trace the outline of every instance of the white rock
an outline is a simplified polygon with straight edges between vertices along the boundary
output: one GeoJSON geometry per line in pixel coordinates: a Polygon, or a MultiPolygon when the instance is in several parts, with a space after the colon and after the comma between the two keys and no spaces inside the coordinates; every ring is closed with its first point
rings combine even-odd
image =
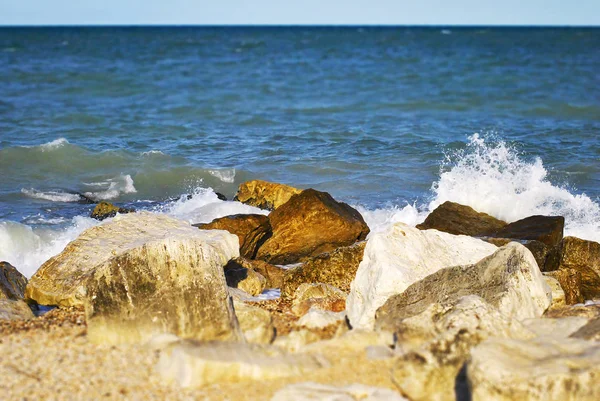
{"type": "Polygon", "coordinates": [[[600,386],[598,382],[600,375],[600,343],[573,339],[562,339],[553,341],[547,339],[527,340],[501,339],[493,338],[481,343],[471,351],[471,360],[467,367],[467,373],[473,401],[510,401],[514,400],[525,401],[596,401],[600,399],[600,386]]]}
{"type": "Polygon", "coordinates": [[[345,312],[336,312],[328,311],[317,309],[313,307],[309,311],[309,312],[300,318],[296,323],[297,326],[302,326],[314,329],[323,328],[341,321],[345,319],[345,312]]]}
{"type": "Polygon", "coordinates": [[[278,391],[271,399],[271,401],[353,401],[361,400],[362,401],[408,401],[403,397],[398,393],[392,390],[384,388],[373,387],[360,384],[353,384],[341,387],[321,384],[310,382],[306,382],[289,385],[278,391]]]}
{"type": "Polygon", "coordinates": [[[376,233],[368,240],[363,257],[354,280],[351,285],[351,290],[346,302],[347,315],[353,328],[373,329],[375,311],[392,296],[402,292],[411,284],[445,267],[475,263],[484,257],[489,255],[497,249],[495,245],[467,236],[458,236],[434,230],[420,230],[398,222],[386,232],[376,233]]]}

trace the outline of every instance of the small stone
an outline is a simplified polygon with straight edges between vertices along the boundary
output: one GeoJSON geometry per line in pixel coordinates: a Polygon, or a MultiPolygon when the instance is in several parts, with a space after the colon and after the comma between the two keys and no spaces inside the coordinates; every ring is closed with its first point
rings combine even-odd
{"type": "Polygon", "coordinates": [[[115,217],[117,213],[122,214],[131,213],[135,212],[135,209],[124,208],[118,207],[108,202],[99,202],[96,206],[89,217],[99,220],[103,220],[111,217],[115,217]]]}

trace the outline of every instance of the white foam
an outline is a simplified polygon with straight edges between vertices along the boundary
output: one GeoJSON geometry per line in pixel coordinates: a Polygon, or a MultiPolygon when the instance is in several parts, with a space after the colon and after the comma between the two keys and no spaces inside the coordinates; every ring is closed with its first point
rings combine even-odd
{"type": "Polygon", "coordinates": [[[40,145],[40,149],[43,151],[48,151],[56,149],[61,147],[67,144],[69,144],[68,140],[65,138],[59,138],[53,141],[40,145]]]}
{"type": "Polygon", "coordinates": [[[85,192],[84,195],[92,199],[99,200],[109,200],[118,198],[122,194],[136,193],[137,189],[135,188],[133,178],[129,175],[121,175],[106,181],[89,183],[85,185],[99,188],[101,191],[85,192]]]}
{"type": "Polygon", "coordinates": [[[268,211],[233,201],[224,201],[220,200],[212,189],[201,188],[196,190],[190,199],[183,197],[161,209],[162,212],[179,219],[185,220],[191,223],[207,223],[217,218],[229,215],[238,214],[260,214],[267,215],[268,211]]]}
{"type": "Polygon", "coordinates": [[[161,151],[157,150],[149,150],[151,151],[142,152],[141,155],[144,156],[160,155],[164,155],[165,154],[161,151]]]}
{"type": "Polygon", "coordinates": [[[0,222],[0,243],[3,245],[0,248],[0,261],[6,261],[10,263],[29,279],[45,261],[61,252],[69,242],[73,240],[84,230],[95,225],[99,224],[99,222],[90,218],[79,216],[72,219],[72,225],[60,230],[47,228],[33,228],[27,225],[9,221],[4,221],[0,222]]]}
{"type": "Polygon", "coordinates": [[[469,138],[466,150],[448,155],[439,179],[432,187],[434,198],[428,207],[430,211],[445,201],[451,201],[470,206],[478,211],[487,213],[503,220],[510,222],[533,215],[560,215],[565,217],[565,235],[572,235],[589,240],[600,241],[600,206],[584,194],[572,194],[568,189],[554,185],[547,179],[547,172],[540,158],[536,158],[532,161],[527,161],[513,148],[502,141],[490,143],[476,133],[469,138]]]}
{"type": "Polygon", "coordinates": [[[22,187],[21,192],[26,195],[26,196],[37,199],[47,200],[55,202],[77,202],[82,198],[77,194],[68,193],[57,191],[40,191],[33,188],[27,189],[22,187]]]}
{"type": "Polygon", "coordinates": [[[210,170],[208,170],[208,173],[217,178],[223,182],[228,183],[234,183],[235,175],[236,175],[236,171],[233,167],[232,169],[210,170]]]}
{"type": "Polygon", "coordinates": [[[401,222],[411,226],[415,226],[424,220],[427,214],[426,212],[419,211],[416,205],[407,204],[403,207],[394,206],[387,208],[370,210],[360,206],[355,206],[357,210],[361,213],[370,230],[369,237],[374,233],[387,231],[390,226],[396,223],[401,222]]]}

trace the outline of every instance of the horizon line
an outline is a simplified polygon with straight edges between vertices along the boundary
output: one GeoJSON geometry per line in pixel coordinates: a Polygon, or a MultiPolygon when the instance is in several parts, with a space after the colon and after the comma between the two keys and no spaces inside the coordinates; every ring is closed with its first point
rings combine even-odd
{"type": "Polygon", "coordinates": [[[114,23],[106,24],[102,23],[80,24],[76,23],[58,24],[6,24],[0,23],[0,28],[107,28],[116,27],[120,28],[129,27],[133,28],[156,27],[187,27],[210,28],[291,28],[297,27],[302,28],[406,28],[517,28],[568,28],[599,29],[600,25],[555,24],[372,24],[368,23],[362,24],[348,24],[344,23],[336,24],[269,24],[205,24],[183,23],[179,24],[173,23],[114,23]]]}

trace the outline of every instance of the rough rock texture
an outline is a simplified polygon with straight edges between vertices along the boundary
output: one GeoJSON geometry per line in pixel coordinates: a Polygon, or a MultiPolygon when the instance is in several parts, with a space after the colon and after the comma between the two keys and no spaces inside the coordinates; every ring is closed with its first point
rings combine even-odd
{"type": "Polygon", "coordinates": [[[0,320],[22,320],[33,319],[34,315],[32,311],[28,305],[24,301],[4,298],[0,298],[0,320]]]}
{"type": "Polygon", "coordinates": [[[358,211],[346,204],[335,201],[328,193],[309,189],[291,197],[289,201],[272,212],[269,216],[273,232],[272,236],[258,249],[257,258],[275,264],[287,264],[294,263],[325,252],[329,252],[339,247],[351,245],[358,241],[364,240],[369,232],[369,228],[358,211]]]}
{"type": "Polygon", "coordinates": [[[281,290],[282,297],[289,297],[293,295],[295,290],[303,283],[324,283],[332,285],[346,292],[350,290],[350,285],[356,274],[359,265],[363,258],[366,241],[363,241],[347,247],[341,247],[331,252],[322,254],[309,259],[302,265],[289,270],[285,273],[281,290]]]}
{"type": "Polygon", "coordinates": [[[562,250],[559,265],[559,269],[573,269],[581,273],[581,294],[586,299],[592,299],[600,297],[600,243],[585,240],[574,237],[565,237],[562,242],[562,250]]]}
{"type": "Polygon", "coordinates": [[[238,340],[241,336],[230,301],[222,269],[228,260],[238,255],[238,244],[235,236],[224,231],[203,231],[192,227],[187,223],[162,215],[141,213],[117,216],[113,221],[87,230],[67,246],[64,251],[44,264],[27,284],[26,295],[41,304],[52,305],[85,305],[89,340],[107,342],[142,342],[159,333],[172,333],[184,338],[238,340]]]}
{"type": "Polygon", "coordinates": [[[314,400],[326,401],[408,401],[397,392],[387,389],[367,386],[359,384],[353,384],[345,386],[333,386],[309,382],[289,385],[278,391],[271,399],[271,401],[316,401],[314,400]]]}
{"type": "Polygon", "coordinates": [[[229,287],[238,288],[253,296],[259,295],[266,288],[267,280],[259,273],[252,269],[242,268],[235,268],[225,266],[224,272],[227,284],[229,287]]]}
{"type": "Polygon", "coordinates": [[[169,382],[176,382],[183,387],[200,386],[215,383],[227,383],[254,380],[263,381],[282,377],[298,375],[328,366],[328,361],[315,355],[297,354],[289,354],[273,346],[264,346],[235,343],[197,343],[186,341],[175,345],[161,355],[157,368],[158,372],[169,382]]]}
{"type": "Polygon", "coordinates": [[[553,308],[548,309],[544,315],[544,318],[555,318],[578,317],[584,317],[588,319],[593,319],[600,316],[600,305],[592,304],[586,306],[582,305],[578,305],[568,306],[553,308]]]}
{"type": "Polygon", "coordinates": [[[398,355],[392,373],[394,381],[402,393],[414,401],[449,401],[464,399],[468,392],[464,378],[459,373],[469,355],[471,348],[490,336],[516,338],[530,338],[534,336],[518,322],[506,316],[478,296],[470,295],[453,301],[432,304],[421,313],[404,319],[398,326],[396,347],[398,355]]]}
{"type": "Polygon", "coordinates": [[[234,301],[234,309],[241,329],[247,342],[259,344],[269,344],[275,339],[275,331],[271,314],[269,311],[250,305],[240,301],[234,301]]]}
{"type": "Polygon", "coordinates": [[[355,328],[373,329],[375,311],[392,296],[401,293],[411,284],[445,267],[474,263],[495,251],[497,247],[481,240],[466,236],[457,236],[435,230],[422,231],[399,222],[385,232],[373,234],[367,243],[363,258],[351,287],[350,294],[346,301],[346,308],[351,325],[355,328]]]}
{"type": "Polygon", "coordinates": [[[595,341],[600,341],[600,318],[594,318],[585,325],[571,335],[572,338],[576,338],[595,341]]]}
{"type": "Polygon", "coordinates": [[[136,210],[132,209],[118,207],[108,202],[99,202],[96,206],[89,217],[99,220],[104,220],[104,219],[116,216],[117,213],[122,214],[132,213],[136,210]]]}
{"type": "Polygon", "coordinates": [[[562,288],[558,280],[551,276],[550,277],[547,273],[543,275],[544,279],[550,288],[551,290],[552,301],[551,302],[550,308],[557,308],[562,307],[566,305],[565,298],[565,293],[562,288]]]}
{"type": "Polygon", "coordinates": [[[340,312],[345,310],[345,304],[346,294],[337,288],[330,285],[321,283],[309,284],[301,284],[296,290],[292,302],[292,310],[296,316],[300,316],[304,315],[312,308],[335,312],[340,312]]]}
{"type": "Polygon", "coordinates": [[[517,400],[521,401],[548,400],[591,401],[600,399],[600,387],[598,383],[600,376],[600,344],[581,340],[565,339],[554,341],[546,339],[530,340],[498,339],[487,339],[471,351],[472,358],[467,368],[468,379],[471,387],[473,400],[506,401],[517,400]]]}
{"type": "Polygon", "coordinates": [[[23,299],[27,280],[17,269],[7,262],[0,262],[0,299],[5,299],[16,300],[23,299]]]}
{"type": "Polygon", "coordinates": [[[500,247],[514,241],[519,242],[531,251],[539,267],[542,272],[549,271],[557,268],[558,266],[551,268],[552,262],[548,263],[549,256],[558,248],[551,248],[547,245],[537,240],[522,240],[507,238],[481,237],[481,239],[500,247]]]}
{"type": "Polygon", "coordinates": [[[376,326],[381,329],[396,331],[403,319],[421,313],[432,303],[451,302],[467,295],[478,295],[508,317],[520,320],[528,318],[540,317],[551,304],[551,289],[546,283],[531,253],[523,246],[515,242],[511,242],[491,255],[472,265],[450,267],[442,269],[411,285],[403,292],[390,298],[376,313],[376,326]]]}
{"type": "Polygon", "coordinates": [[[560,216],[547,216],[535,215],[511,223],[499,230],[493,233],[493,236],[501,238],[508,238],[524,240],[535,240],[543,243],[552,248],[558,245],[563,238],[564,222],[564,217],[560,216]]]}
{"type": "Polygon", "coordinates": [[[196,227],[206,230],[216,229],[221,230],[225,230],[239,237],[240,246],[240,256],[246,258],[253,259],[256,255],[257,250],[262,244],[271,234],[271,225],[267,216],[258,214],[237,214],[218,218],[209,223],[194,224],[196,227]]]}
{"type": "Polygon", "coordinates": [[[544,273],[554,278],[559,282],[564,294],[566,305],[572,305],[585,302],[582,292],[582,275],[580,271],[568,268],[564,268],[556,271],[544,273]]]}
{"type": "MultiPolygon", "coordinates": [[[[223,265],[231,258],[238,254],[237,238],[229,233],[218,231],[202,231],[192,227],[188,223],[162,215],[145,212],[119,216],[112,221],[91,228],[83,232],[78,238],[67,245],[63,252],[45,262],[31,278],[26,288],[25,296],[42,305],[50,305],[69,306],[82,305],[86,294],[86,282],[99,267],[109,263],[114,258],[123,257],[130,252],[141,248],[146,244],[157,244],[163,242],[163,252],[180,252],[177,248],[177,240],[196,240],[200,245],[206,240],[215,247],[212,253],[219,261],[224,260],[223,265]]],[[[186,265],[191,267],[193,259],[186,265]]],[[[150,253],[146,258],[151,259],[150,253]]]]}
{"type": "Polygon", "coordinates": [[[457,235],[482,236],[499,230],[508,224],[504,221],[497,219],[485,213],[481,213],[476,211],[471,207],[448,201],[446,201],[431,212],[427,217],[424,222],[416,226],[420,230],[433,229],[457,235]]]}
{"type": "Polygon", "coordinates": [[[265,288],[281,288],[283,284],[283,279],[286,269],[258,260],[251,260],[239,257],[229,261],[224,270],[231,269],[251,269],[263,276],[266,280],[265,288]]]}
{"type": "Polygon", "coordinates": [[[273,210],[286,203],[293,195],[301,193],[302,190],[285,185],[258,180],[253,180],[241,184],[233,200],[246,204],[264,209],[273,210]]]}

